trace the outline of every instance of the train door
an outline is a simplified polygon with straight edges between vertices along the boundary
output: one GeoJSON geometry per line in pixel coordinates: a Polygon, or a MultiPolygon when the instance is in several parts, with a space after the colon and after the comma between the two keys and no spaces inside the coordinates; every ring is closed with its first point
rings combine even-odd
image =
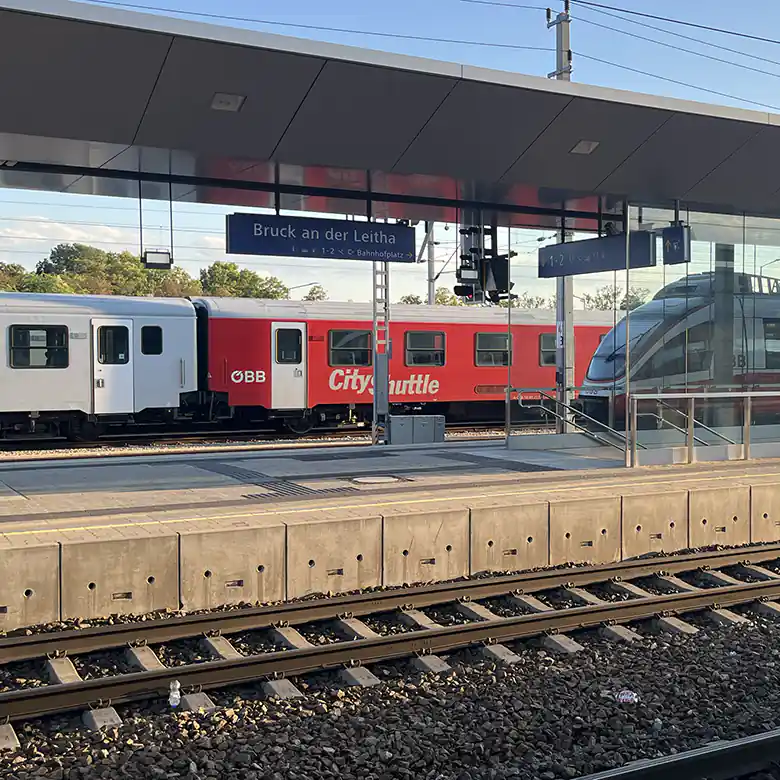
{"type": "Polygon", "coordinates": [[[281,322],[272,324],[271,399],[271,409],[307,409],[306,334],[306,324],[302,323],[281,322]]]}
{"type": "Polygon", "coordinates": [[[134,367],[132,351],[133,339],[133,321],[129,319],[112,319],[92,319],[93,363],[93,410],[96,415],[127,414],[134,412],[134,367]]]}

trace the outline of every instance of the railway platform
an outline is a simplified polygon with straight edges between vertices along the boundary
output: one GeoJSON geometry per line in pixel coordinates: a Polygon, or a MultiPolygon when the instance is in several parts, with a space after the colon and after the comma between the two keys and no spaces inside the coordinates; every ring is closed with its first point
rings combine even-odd
{"type": "Polygon", "coordinates": [[[168,610],[201,610],[229,604],[274,602],[319,593],[336,593],[454,579],[484,572],[508,572],[579,563],[604,564],[640,556],[720,545],[731,546],[780,540],[780,474],[777,460],[648,467],[629,471],[597,456],[507,450],[501,442],[457,443],[416,448],[320,447],[264,451],[0,463],[0,630],[12,630],[41,623],[168,610]]]}

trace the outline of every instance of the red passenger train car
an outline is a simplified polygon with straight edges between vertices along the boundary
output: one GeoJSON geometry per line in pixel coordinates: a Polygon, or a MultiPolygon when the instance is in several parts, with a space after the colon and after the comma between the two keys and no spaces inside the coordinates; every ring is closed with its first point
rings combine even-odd
{"type": "MultiPolygon", "coordinates": [[[[212,417],[229,416],[247,424],[257,420],[275,419],[293,431],[302,432],[316,425],[346,420],[361,422],[370,420],[373,397],[372,316],[370,304],[215,298],[193,298],[198,317],[199,387],[208,396],[212,417]]],[[[391,315],[390,399],[394,410],[445,414],[448,420],[501,420],[508,374],[506,309],[493,308],[393,305],[391,315]]],[[[512,314],[512,384],[516,387],[553,387],[555,383],[555,312],[543,310],[514,310],[512,314]]],[[[582,384],[585,370],[600,341],[613,325],[611,312],[582,311],[575,315],[576,383],[582,384]]]]}

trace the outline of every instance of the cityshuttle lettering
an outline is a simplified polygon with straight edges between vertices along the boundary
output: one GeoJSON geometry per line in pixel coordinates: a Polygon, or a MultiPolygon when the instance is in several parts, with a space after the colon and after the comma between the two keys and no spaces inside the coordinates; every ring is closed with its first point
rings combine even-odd
{"type": "MultiPolygon", "coordinates": [[[[373,395],[373,376],[369,374],[361,374],[358,369],[334,369],[331,373],[329,379],[329,388],[334,391],[347,390],[355,392],[360,395],[365,394],[373,395]]],[[[413,374],[405,379],[390,379],[390,395],[414,395],[418,396],[435,395],[439,390],[440,384],[438,380],[430,378],[430,374],[413,374]]]]}

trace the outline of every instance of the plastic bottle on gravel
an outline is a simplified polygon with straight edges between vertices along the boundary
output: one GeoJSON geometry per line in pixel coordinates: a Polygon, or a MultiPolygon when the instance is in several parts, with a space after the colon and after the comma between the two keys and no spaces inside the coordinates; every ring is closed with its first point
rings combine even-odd
{"type": "Polygon", "coordinates": [[[181,701],[180,686],[180,682],[176,680],[170,683],[169,704],[172,708],[178,707],[181,701]]]}
{"type": "Polygon", "coordinates": [[[619,703],[626,704],[635,704],[639,702],[639,695],[632,691],[627,689],[623,689],[618,693],[616,694],[616,698],[619,703]]]}

